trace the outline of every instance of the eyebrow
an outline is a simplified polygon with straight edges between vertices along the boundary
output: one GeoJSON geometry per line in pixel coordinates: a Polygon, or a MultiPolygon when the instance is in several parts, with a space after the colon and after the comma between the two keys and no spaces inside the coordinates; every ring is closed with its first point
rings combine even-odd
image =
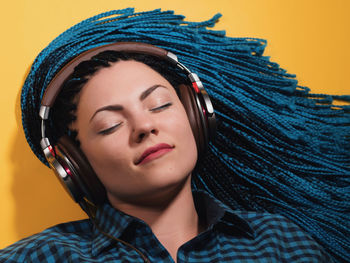
{"type": "MultiPolygon", "coordinates": [[[[115,105],[110,105],[104,106],[96,110],[95,112],[90,119],[89,123],[90,122],[93,121],[92,120],[98,112],[105,111],[120,111],[124,109],[123,106],[122,106],[118,104],[113,104],[115,105]]],[[[158,84],[156,84],[152,86],[143,91],[139,97],[139,100],[142,101],[146,99],[149,95],[159,87],[166,88],[165,86],[158,84]]]]}

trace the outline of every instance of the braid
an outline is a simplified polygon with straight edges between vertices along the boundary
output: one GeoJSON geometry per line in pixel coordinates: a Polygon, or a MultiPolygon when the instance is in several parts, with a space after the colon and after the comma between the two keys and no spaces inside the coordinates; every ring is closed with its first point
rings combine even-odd
{"type": "MultiPolygon", "coordinates": [[[[47,165],[40,148],[40,119],[38,115],[41,99],[48,84],[62,66],[79,54],[92,48],[106,44],[121,41],[145,42],[158,46],[176,54],[181,62],[194,72],[198,74],[212,99],[217,118],[218,128],[216,141],[209,144],[209,152],[202,164],[194,173],[193,187],[204,189],[234,208],[267,211],[284,215],[300,226],[324,246],[336,262],[343,262],[350,258],[350,153],[350,105],[333,105],[334,99],[350,102],[350,96],[334,96],[322,94],[311,94],[309,88],[298,85],[295,75],[289,73],[263,55],[266,44],[266,40],[253,38],[234,38],[225,36],[225,32],[210,30],[221,15],[219,14],[206,21],[200,22],[187,22],[182,15],[176,15],[171,11],[156,10],[147,12],[135,13],[131,8],[104,13],[88,19],[74,26],[56,38],[36,58],[23,87],[21,101],[23,126],[28,143],[40,160],[47,165]]],[[[75,118],[69,115],[75,110],[74,105],[68,105],[66,111],[69,116],[65,121],[68,123],[75,118]]],[[[78,78],[74,78],[69,85],[80,87],[84,83],[78,78]]]]}

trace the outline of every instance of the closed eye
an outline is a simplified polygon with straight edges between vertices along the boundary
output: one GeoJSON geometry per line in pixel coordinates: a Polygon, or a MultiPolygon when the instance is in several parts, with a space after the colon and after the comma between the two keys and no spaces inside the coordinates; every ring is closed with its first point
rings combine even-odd
{"type": "Polygon", "coordinates": [[[118,123],[118,124],[112,126],[112,127],[99,131],[98,134],[102,135],[106,135],[111,133],[117,129],[121,124],[122,123],[118,123]]]}
{"type": "Polygon", "coordinates": [[[169,103],[167,103],[161,106],[151,109],[149,110],[152,112],[157,112],[165,109],[166,108],[170,107],[172,104],[170,101],[169,103]]]}

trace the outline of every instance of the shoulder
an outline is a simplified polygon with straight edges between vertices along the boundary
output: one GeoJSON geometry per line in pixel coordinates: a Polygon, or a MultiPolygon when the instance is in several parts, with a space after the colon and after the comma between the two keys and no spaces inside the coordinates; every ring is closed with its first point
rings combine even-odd
{"type": "Polygon", "coordinates": [[[307,240],[314,241],[314,239],[297,225],[287,218],[281,215],[264,212],[250,212],[242,211],[234,212],[239,213],[239,216],[246,220],[255,233],[256,237],[263,236],[268,236],[272,235],[274,236],[278,236],[286,240],[295,239],[303,239],[307,240]]]}
{"type": "Polygon", "coordinates": [[[306,232],[300,227],[287,218],[281,215],[266,213],[239,211],[234,212],[246,221],[252,229],[254,233],[254,237],[255,241],[266,247],[271,246],[284,253],[292,258],[298,258],[301,256],[306,259],[309,258],[311,262],[332,262],[331,258],[325,251],[323,247],[318,243],[306,232]]]}
{"type": "Polygon", "coordinates": [[[243,211],[233,211],[249,223],[251,227],[255,230],[257,234],[262,232],[267,229],[272,229],[276,230],[277,229],[300,232],[304,232],[298,226],[284,216],[277,214],[273,214],[266,212],[243,211]]]}
{"type": "Polygon", "coordinates": [[[40,262],[50,259],[48,258],[57,259],[57,255],[64,252],[64,247],[71,246],[82,246],[88,243],[92,236],[92,227],[88,219],[60,224],[49,228],[39,233],[23,239],[1,250],[0,251],[0,262],[5,262],[9,263],[16,262],[40,262]]]}

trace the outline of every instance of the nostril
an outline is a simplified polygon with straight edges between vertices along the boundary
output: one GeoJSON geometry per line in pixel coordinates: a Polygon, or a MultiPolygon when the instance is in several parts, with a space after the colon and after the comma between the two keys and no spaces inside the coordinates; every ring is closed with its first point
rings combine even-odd
{"type": "Polygon", "coordinates": [[[140,131],[136,134],[135,130],[132,131],[135,132],[136,137],[138,142],[139,142],[143,141],[146,137],[150,135],[150,134],[157,135],[158,131],[157,129],[148,129],[150,130],[145,131],[147,130],[140,131]]]}

